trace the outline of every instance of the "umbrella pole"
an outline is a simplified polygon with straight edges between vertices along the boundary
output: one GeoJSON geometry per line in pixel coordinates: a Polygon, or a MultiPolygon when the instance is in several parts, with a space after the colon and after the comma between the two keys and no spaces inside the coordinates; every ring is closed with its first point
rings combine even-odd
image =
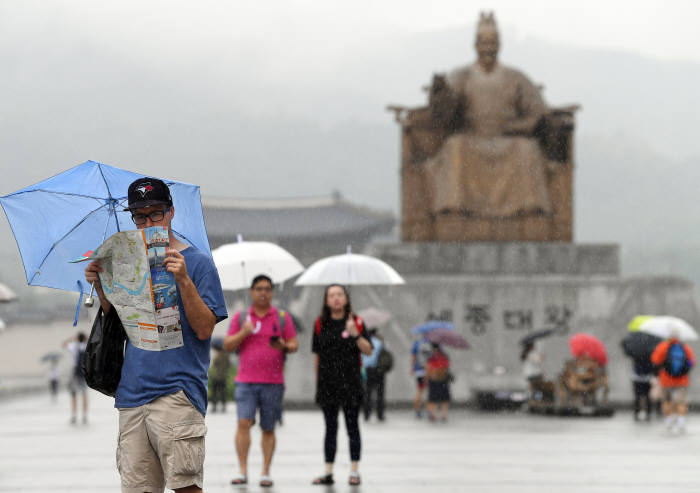
{"type": "MultiPolygon", "coordinates": [[[[94,291],[94,283],[95,282],[91,283],[91,288],[90,292],[88,296],[84,302],[84,306],[88,307],[92,307],[94,304],[94,299],[93,295],[94,291]]],[[[108,214],[103,233],[102,243],[104,243],[110,217],[108,214]]],[[[113,202],[110,202],[110,208],[115,217],[115,221],[117,224],[117,230],[118,228],[118,222],[116,219],[116,214],[114,210],[113,202]]]]}

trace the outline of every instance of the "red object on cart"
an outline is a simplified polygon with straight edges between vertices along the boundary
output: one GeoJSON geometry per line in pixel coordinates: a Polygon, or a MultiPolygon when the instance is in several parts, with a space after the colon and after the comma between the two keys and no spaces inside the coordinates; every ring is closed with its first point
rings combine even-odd
{"type": "Polygon", "coordinates": [[[588,356],[594,360],[602,366],[606,366],[608,359],[605,347],[602,341],[592,334],[584,333],[577,333],[569,339],[569,344],[572,355],[577,358],[588,356]]]}

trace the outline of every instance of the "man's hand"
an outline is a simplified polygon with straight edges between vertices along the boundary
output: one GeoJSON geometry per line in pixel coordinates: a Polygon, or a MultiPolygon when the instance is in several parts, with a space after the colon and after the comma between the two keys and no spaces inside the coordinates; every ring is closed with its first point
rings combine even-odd
{"type": "Polygon", "coordinates": [[[95,289],[102,290],[101,282],[99,278],[99,273],[103,271],[100,265],[99,260],[92,260],[85,269],[85,277],[86,281],[90,284],[94,283],[95,289]]]}
{"type": "Polygon", "coordinates": [[[174,275],[175,279],[178,284],[188,279],[188,274],[185,260],[183,255],[175,249],[167,248],[166,251],[166,257],[163,262],[163,264],[168,272],[170,272],[174,275]]]}
{"type": "Polygon", "coordinates": [[[269,345],[274,349],[275,349],[282,351],[286,351],[287,349],[286,342],[283,338],[280,338],[276,339],[270,340],[269,345]]]}
{"type": "Polygon", "coordinates": [[[106,299],[99,276],[99,273],[103,271],[98,260],[94,260],[89,263],[85,270],[85,278],[87,282],[93,285],[100,301],[103,313],[107,314],[111,308],[111,303],[106,299]]]}
{"type": "Polygon", "coordinates": [[[250,320],[250,316],[247,316],[246,319],[240,329],[240,330],[246,334],[246,337],[254,332],[254,326],[251,319],[250,320]]]}

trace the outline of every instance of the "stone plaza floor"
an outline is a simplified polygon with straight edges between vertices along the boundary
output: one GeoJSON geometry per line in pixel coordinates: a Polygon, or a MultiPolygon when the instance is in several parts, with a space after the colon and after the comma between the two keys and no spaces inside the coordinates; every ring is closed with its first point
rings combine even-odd
{"type": "MultiPolygon", "coordinates": [[[[687,432],[679,436],[668,433],[660,422],[634,423],[629,412],[621,411],[611,418],[571,418],[539,416],[516,412],[488,414],[455,408],[447,423],[432,423],[415,419],[410,411],[389,411],[387,421],[362,423],[363,453],[361,468],[363,484],[359,487],[347,486],[349,464],[347,440],[341,417],[334,487],[310,486],[311,479],[322,472],[322,418],[319,411],[286,411],[283,426],[278,429],[278,444],[271,472],[276,486],[264,490],[258,486],[261,457],[258,428],[253,433],[248,487],[231,487],[230,480],[237,469],[233,441],[236,411],[230,404],[227,413],[208,413],[205,470],[206,493],[235,492],[395,492],[694,492],[700,491],[700,415],[690,415],[687,432]]],[[[0,492],[119,492],[119,478],[115,466],[117,415],[112,399],[90,392],[89,424],[69,425],[69,399],[65,390],[54,403],[45,393],[0,400],[0,492]]]]}

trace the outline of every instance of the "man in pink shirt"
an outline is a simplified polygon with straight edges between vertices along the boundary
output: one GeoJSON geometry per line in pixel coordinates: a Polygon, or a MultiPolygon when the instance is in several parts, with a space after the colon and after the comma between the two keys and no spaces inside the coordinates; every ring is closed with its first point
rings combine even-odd
{"type": "Polygon", "coordinates": [[[263,468],[260,483],[260,487],[272,487],[273,482],[269,472],[275,445],[274,426],[281,416],[284,387],[284,367],[285,353],[297,352],[298,344],[292,319],[288,313],[281,312],[271,304],[273,292],[273,283],[267,275],[257,275],[252,282],[250,292],[253,304],[247,311],[238,312],[232,317],[230,327],[223,344],[224,350],[231,351],[238,349],[239,363],[236,381],[235,397],[237,405],[238,423],[235,441],[239,463],[240,472],[231,482],[235,485],[247,484],[247,459],[250,446],[250,430],[255,422],[256,410],[260,409],[260,424],[262,431],[263,468]]]}

